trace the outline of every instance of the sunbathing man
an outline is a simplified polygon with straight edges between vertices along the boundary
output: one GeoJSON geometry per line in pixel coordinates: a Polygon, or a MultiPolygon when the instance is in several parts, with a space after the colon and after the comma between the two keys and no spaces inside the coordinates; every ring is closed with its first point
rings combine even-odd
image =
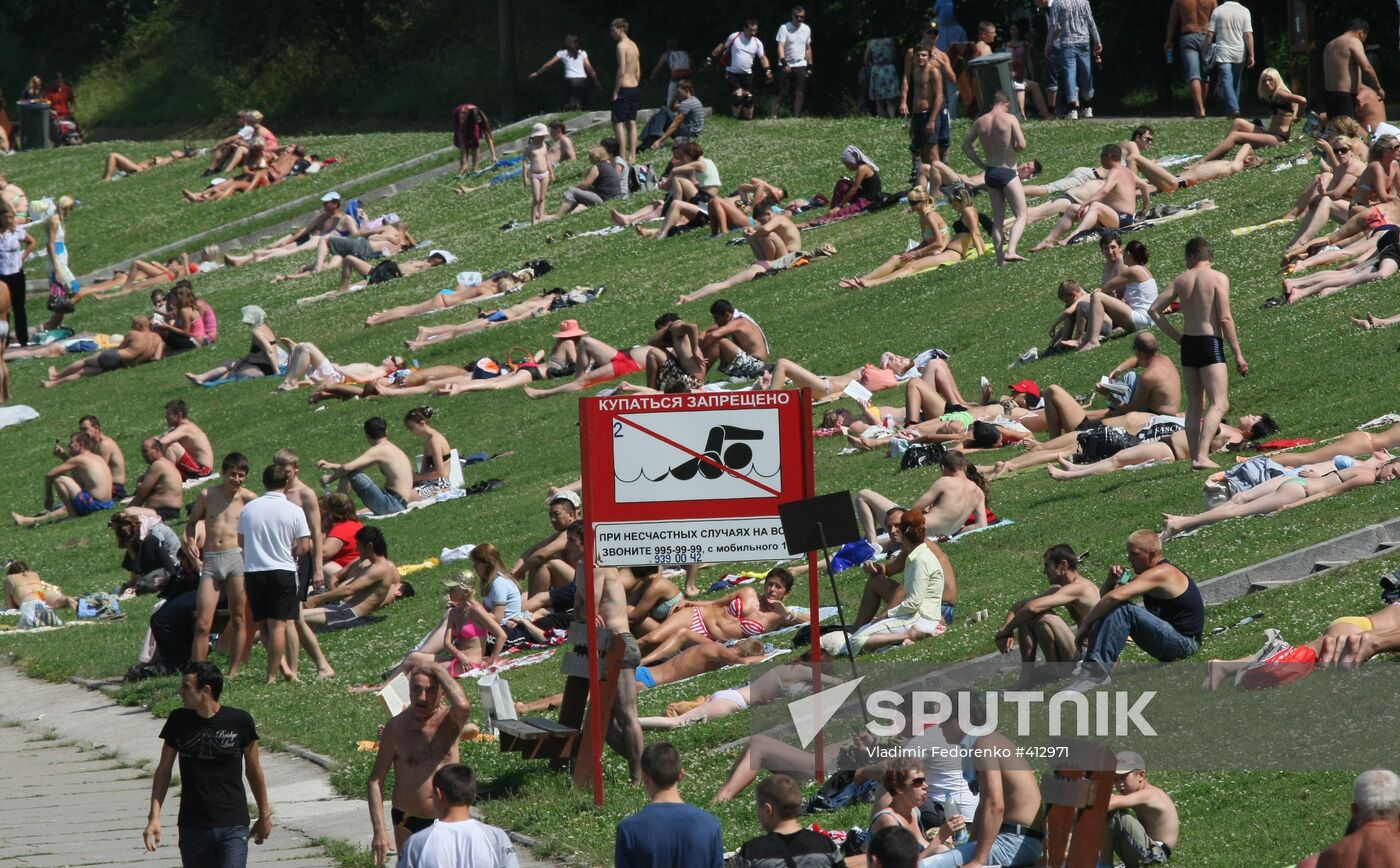
{"type": "Polygon", "coordinates": [[[114,508],[111,474],[106,462],[95,453],[93,440],[86,433],[78,432],[69,437],[69,458],[45,473],[44,498],[44,513],[36,517],[25,516],[12,512],[12,517],[17,525],[22,527],[79,517],[114,508]],[[54,505],[55,493],[60,502],[58,506],[54,505]]]}
{"type": "Polygon", "coordinates": [[[552,336],[557,340],[568,340],[576,345],[575,378],[559,386],[547,389],[524,387],[525,394],[533,399],[561,393],[581,391],[604,382],[629,376],[646,368],[652,355],[662,352],[649,345],[634,346],[625,351],[616,349],[589,335],[574,318],[562,321],[560,330],[552,336]]]}
{"type": "Polygon", "coordinates": [[[176,464],[183,479],[188,480],[202,479],[211,476],[214,452],[207,434],[189,418],[188,405],[178,398],[167,403],[165,407],[165,419],[169,427],[167,431],[156,438],[167,457],[176,464]]]}
{"type": "Polygon", "coordinates": [[[665,313],[653,323],[657,330],[647,343],[661,352],[647,356],[647,386],[662,392],[695,391],[703,388],[706,372],[707,362],[699,343],[700,329],[694,324],[683,320],[676,313],[665,313]]]}
{"type": "MultiPolygon", "coordinates": [[[[1112,472],[1151,463],[1166,463],[1189,460],[1191,454],[1185,429],[1176,430],[1167,437],[1154,436],[1164,430],[1154,427],[1139,432],[1137,444],[1128,446],[1108,457],[1091,463],[1074,464],[1066,454],[1057,455],[1058,466],[1047,467],[1048,475],[1060,481],[1112,472]]],[[[1212,452],[1229,451],[1248,441],[1255,442],[1278,431],[1277,425],[1271,417],[1265,414],[1260,416],[1245,415],[1240,417],[1240,430],[1223,423],[1210,447],[1212,452]]]]}
{"type": "Polygon", "coordinates": [[[404,342],[409,349],[416,350],[428,345],[483,331],[501,324],[542,316],[550,311],[554,303],[563,293],[558,290],[551,289],[507,307],[488,311],[479,309],[476,317],[464,323],[430,326],[419,326],[414,338],[404,342]]]}
{"type": "Polygon", "coordinates": [[[1100,162],[1107,173],[1104,186],[1076,209],[1066,211],[1047,237],[1033,248],[1032,253],[1044,250],[1056,245],[1065,246],[1078,234],[1101,226],[1107,229],[1123,228],[1132,224],[1136,218],[1134,206],[1139,195],[1142,199],[1142,206],[1137,214],[1145,214],[1150,202],[1151,187],[1123,165],[1121,147],[1116,144],[1108,144],[1101,149],[1100,162]]]}
{"type": "MultiPolygon", "coordinates": [[[[547,507],[548,516],[553,532],[527,549],[511,568],[510,572],[517,581],[525,583],[530,598],[557,588],[561,590],[570,587],[575,578],[574,566],[562,558],[567,543],[565,532],[579,517],[582,499],[576,491],[562,489],[551,494],[547,507]]],[[[556,611],[566,611],[572,607],[573,589],[567,589],[568,605],[550,605],[556,611]]],[[[534,611],[526,605],[525,611],[534,611]]]]}
{"type": "Polygon", "coordinates": [[[409,234],[406,223],[386,223],[374,228],[361,228],[348,237],[333,235],[323,235],[316,241],[316,256],[313,263],[289,274],[278,275],[272,279],[274,283],[310,277],[323,271],[343,268],[343,257],[355,257],[363,261],[373,260],[404,251],[416,245],[416,240],[409,234]]]}
{"type": "Polygon", "coordinates": [[[371,515],[387,515],[404,511],[409,504],[420,499],[413,483],[413,465],[407,455],[395,444],[387,438],[387,423],[382,417],[371,417],[365,421],[363,428],[370,447],[354,459],[343,464],[338,464],[322,459],[316,465],[326,472],[320,479],[324,487],[339,481],[340,492],[347,494],[353,489],[371,515]],[[375,483],[364,470],[371,467],[377,468],[386,479],[383,488],[375,483]]]}
{"type": "MultiPolygon", "coordinates": [[[[985,484],[980,473],[959,451],[947,451],[940,462],[941,476],[908,507],[907,511],[924,512],[926,531],[931,538],[952,537],[967,528],[981,528],[987,525],[985,484]]],[[[882,514],[898,506],[894,501],[870,489],[863,489],[858,496],[859,517],[868,540],[876,534],[876,513],[882,514]]]]}
{"type": "MultiPolygon", "coordinates": [[[[24,629],[61,624],[53,612],[58,609],[77,610],[78,602],[75,598],[65,595],[58,586],[46,582],[23,561],[12,561],[7,566],[7,574],[4,581],[5,608],[20,610],[19,628],[24,629]]],[[[762,647],[760,642],[758,657],[762,658],[762,647]]]]}
{"type": "Polygon", "coordinates": [[[73,363],[61,371],[54,367],[48,368],[48,377],[41,383],[46,389],[85,377],[89,377],[163,358],[165,347],[164,339],[152,330],[150,319],[142,314],[132,318],[131,328],[117,348],[101,351],[82,360],[73,363]]]}
{"type": "MultiPolygon", "coordinates": [[[[286,374],[277,391],[293,391],[306,384],[315,387],[318,393],[328,388],[348,384],[362,384],[383,378],[402,379],[409,371],[407,360],[400,356],[388,356],[378,364],[363,362],[346,363],[342,365],[331,362],[317,346],[309,342],[297,342],[284,338],[283,342],[289,350],[286,374]]],[[[320,397],[357,397],[359,394],[343,395],[328,393],[320,397]]],[[[312,403],[318,399],[313,395],[312,403]]]]}
{"type": "MultiPolygon", "coordinates": [[[[341,257],[341,280],[337,290],[329,295],[333,297],[364,288],[375,281],[372,276],[376,266],[365,259],[348,254],[341,257]],[[369,279],[366,283],[352,287],[351,281],[355,275],[369,279]]],[[[458,261],[457,257],[446,250],[433,249],[425,259],[393,263],[398,277],[404,277],[458,261]]],[[[392,274],[377,281],[382,283],[395,278],[392,274]]],[[[301,299],[298,304],[308,303],[308,299],[301,299]]]]}
{"type": "Polygon", "coordinates": [[[745,229],[744,234],[756,262],[726,280],[708,284],[695,292],[681,295],[676,303],[684,304],[750,281],[772,270],[782,270],[790,267],[800,250],[800,232],[786,212],[777,210],[769,203],[761,203],[754,206],[753,216],[759,225],[745,229]]]}
{"type": "Polygon", "coordinates": [[[341,196],[332,190],[321,197],[322,209],[309,223],[298,232],[288,234],[266,246],[240,256],[225,253],[224,264],[235,267],[292,255],[303,250],[314,249],[319,238],[328,235],[346,237],[359,228],[355,219],[341,210],[341,196]]]}
{"type": "Polygon", "coordinates": [[[220,484],[202,488],[192,507],[184,531],[184,549],[200,569],[191,660],[204,661],[209,653],[210,637],[219,599],[225,596],[229,619],[224,635],[229,641],[229,677],[236,675],[246,656],[245,638],[248,627],[243,555],[237,530],[243,508],[257,496],[243,485],[249,471],[249,461],[242,453],[230,452],[222,459],[220,484]]]}
{"type": "MultiPolygon", "coordinates": [[[[126,465],[123,452],[115,439],[104,435],[96,416],[86,415],[79,420],[79,431],[88,435],[94,443],[94,452],[107,463],[113,480],[113,495],[115,499],[123,499],[127,497],[126,486],[126,465]]],[[[55,444],[53,451],[56,458],[63,460],[69,456],[62,446],[55,444]]]]}
{"type": "Polygon", "coordinates": [[[1161,536],[1163,542],[1181,534],[1227,519],[1279,512],[1350,490],[1393,480],[1400,475],[1400,459],[1392,459],[1377,469],[1368,463],[1361,463],[1313,476],[1284,476],[1261,484],[1234,496],[1224,504],[1194,516],[1164,515],[1164,529],[1161,536]]]}
{"type": "Polygon", "coordinates": [[[717,362],[720,372],[732,378],[755,379],[762,373],[769,354],[769,345],[766,335],[758,323],[745,313],[736,310],[731,302],[721,298],[711,304],[710,311],[714,324],[699,335],[700,346],[708,365],[717,362]]]}
{"type": "Polygon", "coordinates": [[[1148,782],[1143,757],[1134,751],[1121,751],[1116,754],[1116,770],[1115,793],[1110,796],[1107,829],[1099,857],[1099,865],[1113,864],[1115,855],[1129,866],[1165,864],[1179,841],[1180,819],[1174,802],[1166,792],[1148,782]]]}
{"type": "Polygon", "coordinates": [[[171,151],[167,154],[158,154],[149,159],[138,162],[116,152],[108,153],[102,181],[113,181],[116,177],[139,173],[180,160],[200,155],[200,150],[185,148],[171,151]]]}
{"type": "MultiPolygon", "coordinates": [[[[377,312],[366,318],[364,327],[369,327],[455,307],[473,300],[517,290],[537,276],[535,269],[527,267],[515,272],[501,271],[474,285],[457,283],[454,289],[437,291],[427,300],[416,304],[400,306],[377,312]]],[[[429,258],[438,253],[446,251],[434,251],[429,258]]]]}
{"type": "Polygon", "coordinates": [[[354,536],[361,557],[340,573],[335,589],[311,595],[302,614],[307,624],[313,628],[322,627],[347,628],[364,624],[365,618],[392,603],[407,591],[396,566],[388,557],[387,544],[380,528],[370,526],[361,528],[354,536]]]}
{"type": "MultiPolygon", "coordinates": [[[[763,642],[756,638],[742,639],[732,646],[721,643],[706,643],[689,647],[663,662],[648,666],[639,665],[636,674],[638,691],[665,685],[731,666],[757,665],[766,659],[763,642]]],[[[515,707],[518,714],[535,713],[561,707],[563,697],[562,692],[538,700],[527,702],[516,701],[515,707]]]]}
{"type": "Polygon", "coordinates": [[[1155,162],[1138,155],[1128,165],[1140,173],[1162,194],[1190,188],[1202,183],[1230,177],[1263,165],[1263,160],[1254,155],[1252,145],[1246,144],[1241,146],[1232,159],[1222,159],[1199,162],[1177,174],[1172,173],[1155,162]]]}
{"type": "Polygon", "coordinates": [[[1100,596],[1100,588],[1078,571],[1081,559],[1069,545],[1060,544],[1047,549],[1043,563],[1044,573],[1050,587],[1038,595],[1018,601],[1009,609],[1001,626],[993,636],[1000,653],[1010,653],[1013,647],[1019,648],[1023,671],[1018,687],[1027,687],[1036,683],[1034,670],[1038,652],[1049,663],[1073,663],[1075,655],[1074,631],[1056,610],[1063,608],[1077,626],[1096,605],[1100,596]]]}
{"type": "Polygon", "coordinates": [[[160,442],[154,438],[148,438],[141,443],[141,454],[149,466],[138,482],[136,490],[125,510],[138,515],[156,516],[168,525],[179,519],[183,512],[183,483],[180,471],[173,462],[164,455],[160,442]]]}

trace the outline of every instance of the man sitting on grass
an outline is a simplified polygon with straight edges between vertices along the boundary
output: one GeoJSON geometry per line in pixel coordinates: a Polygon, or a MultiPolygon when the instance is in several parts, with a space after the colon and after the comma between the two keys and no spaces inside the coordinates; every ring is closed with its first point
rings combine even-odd
{"type": "Polygon", "coordinates": [[[420,499],[414,487],[412,462],[402,450],[387,438],[387,422],[381,417],[371,417],[364,422],[364,433],[371,445],[364,453],[347,463],[338,464],[323,460],[318,461],[318,467],[329,472],[322,475],[322,484],[327,486],[339,480],[341,492],[348,494],[352,488],[371,515],[387,515],[403,511],[411,503],[420,499]],[[383,487],[375,483],[364,471],[373,466],[384,475],[385,483],[383,487]]]}
{"type": "Polygon", "coordinates": [[[677,303],[682,304],[708,296],[743,283],[749,282],[771,270],[782,270],[791,266],[796,259],[801,245],[799,230],[785,211],[775,209],[771,203],[762,202],[754,205],[752,215],[757,225],[744,230],[744,235],[753,253],[755,262],[724,281],[708,284],[695,292],[680,296],[677,303]]]}
{"type": "Polygon", "coordinates": [[[1048,663],[1071,663],[1075,654],[1074,632],[1055,610],[1064,607],[1077,625],[1085,619],[1100,600],[1099,588],[1079,572],[1080,559],[1071,546],[1061,544],[1049,548],[1044,557],[1044,572],[1050,588],[1036,596],[1019,601],[1010,608],[1001,627],[994,636],[998,649],[1003,653],[1009,653],[1013,647],[1019,647],[1023,668],[1023,681],[1031,680],[1038,649],[1048,663]]]}
{"type": "Polygon", "coordinates": [[[204,479],[212,475],[214,452],[209,438],[200,426],[189,418],[189,409],[185,401],[176,398],[165,405],[165,419],[169,429],[156,438],[168,459],[174,462],[184,480],[204,479]]]}
{"type": "Polygon", "coordinates": [[[365,624],[365,618],[398,599],[415,595],[412,586],[403,581],[395,564],[388,559],[387,544],[381,530],[373,526],[361,528],[354,536],[361,557],[340,573],[335,588],[309,597],[302,615],[307,624],[314,628],[348,628],[365,624]]]}
{"type": "Polygon", "coordinates": [[[34,517],[11,513],[16,525],[23,527],[85,516],[95,512],[113,509],[112,478],[107,462],[95,453],[92,438],[83,432],[71,434],[68,450],[69,458],[45,473],[44,514],[34,517]],[[55,492],[61,502],[58,506],[54,506],[55,492]]]}

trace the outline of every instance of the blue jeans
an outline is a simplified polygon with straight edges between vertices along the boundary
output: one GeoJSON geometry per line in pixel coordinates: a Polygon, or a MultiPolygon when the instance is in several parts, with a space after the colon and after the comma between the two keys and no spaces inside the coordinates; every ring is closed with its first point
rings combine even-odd
{"type": "Polygon", "coordinates": [[[1150,613],[1142,605],[1126,604],[1115,609],[1098,621],[1085,656],[1085,662],[1098,664],[1104,672],[1110,670],[1119,659],[1129,636],[1141,650],[1160,661],[1167,662],[1186,658],[1195,655],[1201,646],[1199,640],[1183,636],[1165,621],[1150,613]]]}
{"type": "Polygon", "coordinates": [[[1216,69],[1218,95],[1225,113],[1229,115],[1238,115],[1240,110],[1239,102],[1245,64],[1241,63],[1217,63],[1216,69]]]}
{"type": "Polygon", "coordinates": [[[180,672],[189,661],[194,639],[194,617],[197,606],[197,591],[190,590],[169,598],[150,616],[150,629],[157,648],[157,661],[174,672],[180,672]]]}
{"type": "MultiPolygon", "coordinates": [[[[1032,866],[1039,860],[1043,851],[1043,840],[999,831],[993,843],[989,855],[989,864],[1012,868],[1016,866],[1032,866]]],[[[919,868],[958,868],[971,859],[976,851],[978,842],[971,841],[955,846],[953,850],[919,860],[919,868]]]]}
{"type": "Polygon", "coordinates": [[[1060,100],[1056,111],[1062,116],[1069,107],[1079,107],[1081,103],[1087,104],[1093,98],[1092,61],[1089,43],[1061,44],[1059,52],[1060,73],[1059,90],[1060,100]]]}
{"type": "Polygon", "coordinates": [[[1202,73],[1204,66],[1204,49],[1206,37],[1204,33],[1183,33],[1177,46],[1181,56],[1181,62],[1188,81],[1200,81],[1203,77],[1202,73]]]}
{"type": "Polygon", "coordinates": [[[399,512],[405,509],[408,504],[395,492],[386,492],[365,473],[359,470],[349,476],[350,486],[361,501],[374,515],[385,515],[399,512]]]}
{"type": "Polygon", "coordinates": [[[179,848],[184,868],[245,868],[247,861],[249,828],[245,826],[213,827],[181,827],[179,829],[179,848]]]}

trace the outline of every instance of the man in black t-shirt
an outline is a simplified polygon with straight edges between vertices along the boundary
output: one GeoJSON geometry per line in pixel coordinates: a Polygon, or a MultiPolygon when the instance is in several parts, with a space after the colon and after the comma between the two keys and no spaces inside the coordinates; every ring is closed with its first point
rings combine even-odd
{"type": "Polygon", "coordinates": [[[251,831],[254,842],[261,845],[271,832],[271,813],[258,752],[258,736],[252,717],[245,711],[219,704],[224,679],[217,666],[207,661],[190,663],[184,671],[180,692],[184,707],[172,711],[161,733],[164,747],[153,781],[149,818],[143,836],[148,851],[155,851],[161,840],[160,812],[169,786],[173,765],[178,755],[181,780],[181,800],[177,822],[182,863],[187,868],[242,868],[246,865],[250,818],[242,778],[245,772],[260,813],[251,831]]]}
{"type": "Polygon", "coordinates": [[[738,851],[734,863],[739,868],[839,868],[844,862],[839,848],[833,840],[820,833],[800,827],[796,820],[801,802],[801,792],[793,778],[784,774],[775,774],[759,782],[756,791],[757,819],[768,834],[749,840],[738,851]]]}

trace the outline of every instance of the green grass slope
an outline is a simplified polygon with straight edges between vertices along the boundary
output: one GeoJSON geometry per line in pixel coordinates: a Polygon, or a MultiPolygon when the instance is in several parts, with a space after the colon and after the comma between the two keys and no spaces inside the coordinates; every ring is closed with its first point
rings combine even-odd
{"type": "MultiPolygon", "coordinates": [[[[240,449],[260,467],[277,447],[293,446],[306,464],[351,457],[364,446],[359,424],[369,415],[385,415],[397,443],[415,449],[398,422],[415,401],[395,399],[307,408],[303,394],[275,395],[265,380],[197,390],[180,376],[244,352],[239,305],[260,303],[277,334],[315,341],[336,361],[376,360],[399,350],[418,323],[464,321],[474,309],[369,329],[360,325],[373,310],[422,299],[451,282],[448,274],[427,272],[333,302],[299,309],[294,300],[332,288],[333,276],[272,285],[271,276],[303,262],[298,258],[196,277],[196,288],[224,318],[221,346],[47,391],[39,389],[41,362],[11,365],[16,397],[40,410],[42,419],[1,432],[0,503],[21,513],[37,511],[53,436],[67,435],[81,413],[96,412],[137,468],[139,439],[162,430],[162,404],[182,396],[221,453],[240,449]]],[[[1095,244],[1037,255],[1029,264],[1000,270],[987,258],[865,291],[838,290],[837,278],[870,270],[918,233],[911,216],[894,209],[815,230],[804,237],[836,244],[837,257],[735,289],[725,295],[763,324],[779,354],[821,373],[843,373],[888,351],[944,347],[965,394],[983,373],[1000,386],[1022,375],[1082,392],[1129,353],[1125,342],[1007,372],[1016,353],[1044,341],[1061,279],[1097,284],[1101,261],[1095,244]]],[[[1264,298],[1278,293],[1277,260],[1287,229],[1233,238],[1226,230],[1279,216],[1310,176],[1304,167],[1274,174],[1272,166],[1166,198],[1176,202],[1212,197],[1221,208],[1143,232],[1160,283],[1180,273],[1182,244],[1197,233],[1215,242],[1217,267],[1229,274],[1250,377],[1232,379],[1232,414],[1268,410],[1291,436],[1324,438],[1396,408],[1390,370],[1394,337],[1354,330],[1347,313],[1394,311],[1392,287],[1382,283],[1289,308],[1259,310],[1264,298]]],[[[489,271],[545,256],[556,266],[545,286],[608,285],[604,298],[580,309],[508,326],[416,354],[423,365],[503,356],[511,346],[542,348],[565,315],[617,347],[642,341],[679,294],[736,271],[750,261],[747,251],[697,233],[661,242],[622,235],[568,240],[562,234],[605,226],[601,210],[505,234],[495,228],[528,212],[523,184],[512,182],[462,198],[441,181],[405,192],[390,201],[418,233],[462,256],[461,267],[489,271]]],[[[1160,527],[1160,513],[1198,510],[1201,478],[1180,465],[1066,483],[1032,472],[992,483],[990,504],[1016,524],[949,545],[960,583],[959,611],[1001,610],[1040,587],[1040,554],[1059,541],[1095,551],[1097,568],[1122,558],[1124,538],[1139,527],[1160,527]]],[[[577,478],[576,402],[569,398],[532,401],[515,391],[430,401],[455,448],[516,453],[467,471],[468,481],[501,476],[505,490],[436,506],[383,524],[395,560],[412,564],[460,543],[495,542],[511,557],[545,533],[544,488],[577,478]]],[[[356,752],[355,740],[373,738],[382,716],[374,697],[347,695],[348,684],[375,680],[441,616],[436,584],[450,572],[442,567],[412,576],[424,592],[374,627],[326,636],[322,644],[340,675],[331,682],[267,688],[251,676],[229,686],[228,702],[252,710],[269,741],[294,741],[337,759],[336,783],[346,794],[361,794],[373,755],[356,752]]],[[[1345,823],[1349,774],[1167,776],[1183,810],[1184,834],[1175,863],[1192,866],[1252,866],[1287,863],[1334,840],[1345,823]]],[[[716,118],[705,139],[728,188],[756,174],[804,195],[831,191],[845,144],[858,143],[882,166],[890,189],[908,172],[905,129],[901,123],[863,119],[737,124],[716,118]]],[[[492,784],[489,817],[598,864],[610,861],[612,824],[644,801],[608,755],[609,802],[601,811],[542,767],[470,745],[462,753],[492,784]]],[[[1379,487],[1269,518],[1224,523],[1168,546],[1169,557],[1200,580],[1390,517],[1400,500],[1395,487],[1379,487]]],[[[1256,649],[1265,626],[1282,626],[1291,639],[1309,638],[1334,616],[1370,611],[1373,567],[1365,567],[1210,612],[1211,627],[1263,609],[1269,617],[1202,650],[1210,656],[1232,656],[1256,649]]],[[[121,581],[117,551],[101,517],[29,531],[4,530],[0,547],[73,592],[109,589],[121,581]]],[[[133,659],[151,602],[141,598],[125,623],[29,637],[0,636],[0,648],[43,677],[117,674],[133,659]]],[[[911,500],[931,482],[928,470],[898,474],[895,463],[878,455],[837,456],[842,443],[821,439],[814,448],[819,491],[870,488],[911,500]]],[[[166,238],[205,217],[179,201],[175,167],[148,175],[161,194],[135,195],[147,177],[110,184],[103,225],[150,220],[166,238]]],[[[1047,179],[1093,160],[1103,142],[1126,138],[1132,122],[1029,125],[1031,152],[1045,163],[1047,179]]],[[[672,734],[687,759],[686,797],[707,803],[735,757],[706,750],[745,735],[748,721],[742,714],[672,734]]],[[[963,627],[889,658],[914,663],[963,659],[992,650],[991,626],[963,627]]],[[[60,151],[25,163],[41,193],[95,179],[99,161],[60,151]]],[[[437,146],[437,139],[347,137],[336,150],[351,158],[343,176],[322,175],[314,184],[333,186],[375,155],[437,146]]],[[[1202,154],[1222,135],[1222,122],[1158,123],[1158,150],[1202,154]]],[[[72,322],[82,328],[116,332],[145,302],[137,297],[82,305],[72,322]]],[[[642,696],[642,713],[660,713],[666,703],[728,685],[731,675],[714,675],[642,696]]],[[[547,663],[511,674],[514,695],[525,700],[557,689],[558,665],[547,663]]],[[[756,833],[747,799],[721,810],[729,847],[756,833]]],[[[178,702],[172,679],[129,687],[126,696],[164,711],[178,702]]],[[[112,253],[159,240],[127,228],[112,253]]],[[[841,577],[842,599],[856,599],[862,580],[856,570],[841,577]]],[[[560,170],[550,201],[583,172],[576,164],[560,170]]],[[[708,322],[707,300],[678,309],[693,321],[708,322]]],[[[73,244],[107,244],[76,222],[73,244]]],[[[821,824],[866,823],[862,808],[821,824]]],[[[1027,233],[1028,246],[1049,230],[1043,224],[1027,233]]]]}

